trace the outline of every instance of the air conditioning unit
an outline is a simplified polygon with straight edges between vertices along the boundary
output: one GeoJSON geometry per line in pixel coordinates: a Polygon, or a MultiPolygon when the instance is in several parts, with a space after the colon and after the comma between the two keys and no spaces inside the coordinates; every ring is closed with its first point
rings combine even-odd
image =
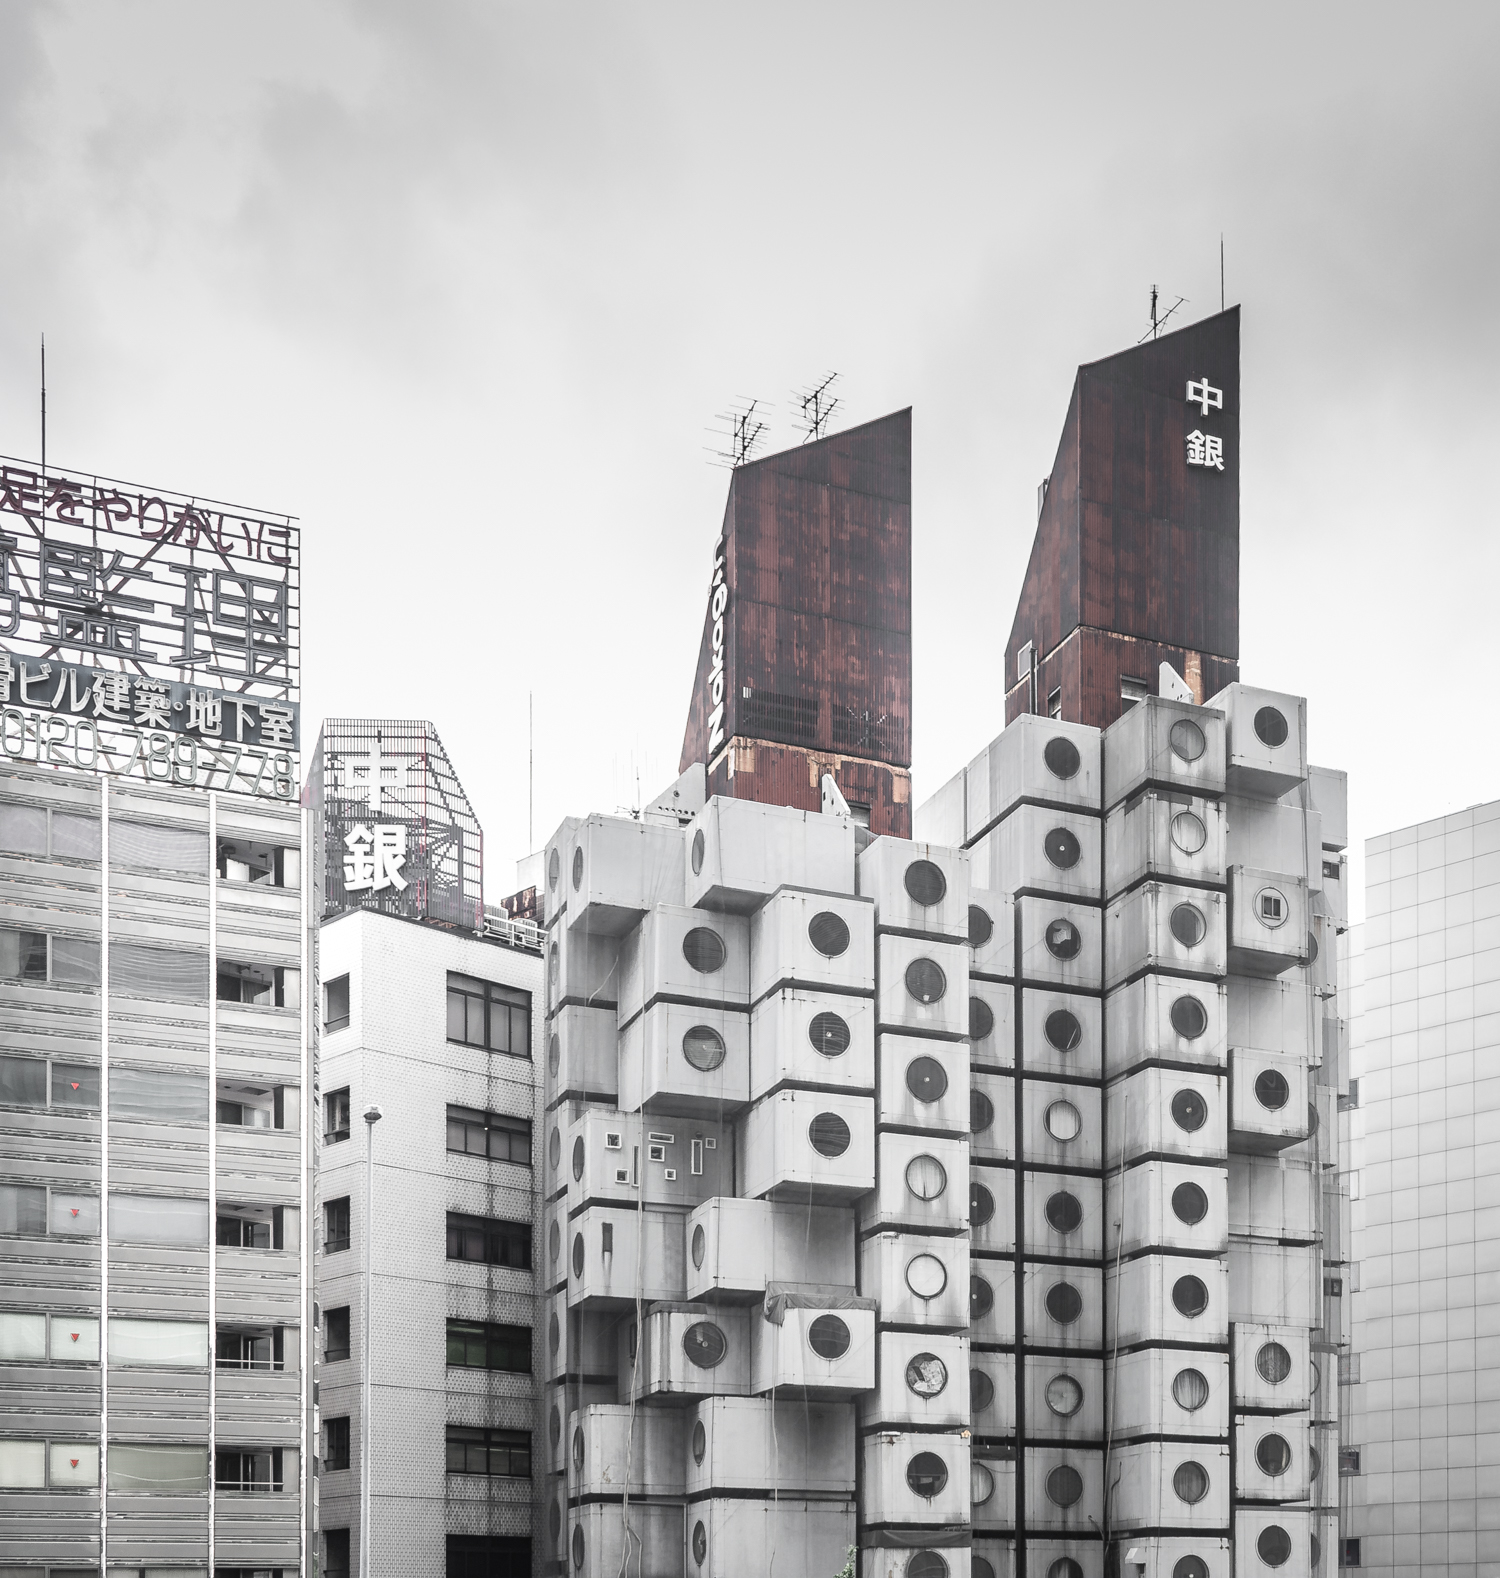
{"type": "Polygon", "coordinates": [[[660,998],[746,1012],[749,1007],[749,922],[742,917],[710,913],[679,906],[659,906],[646,914],[638,927],[624,938],[620,948],[618,1020],[622,1028],[660,998]]]}
{"type": "Polygon", "coordinates": [[[1313,1523],[1311,1511],[1285,1507],[1235,1505],[1232,1517],[1232,1542],[1234,1554],[1234,1578],[1285,1578],[1289,1572],[1308,1572],[1312,1570],[1307,1560],[1310,1554],[1313,1523]]]}
{"type": "Polygon", "coordinates": [[[1096,1442],[1104,1438],[1105,1404],[1104,1360],[1077,1354],[1065,1357],[1030,1354],[1025,1358],[1025,1414],[1028,1439],[1068,1442],[1096,1442]]]}
{"type": "Polygon", "coordinates": [[[686,1482],[686,1438],[683,1413],[672,1409],[633,1408],[623,1404],[594,1403],[570,1413],[566,1444],[572,1496],[619,1496],[627,1490],[631,1496],[683,1496],[686,1482]]]}
{"type": "Polygon", "coordinates": [[[671,1415],[685,1444],[686,1494],[694,1500],[720,1491],[768,1493],[773,1487],[781,1495],[852,1497],[855,1491],[855,1416],[850,1403],[799,1401],[793,1407],[769,1397],[716,1397],[703,1400],[686,1413],[671,1415]]]}
{"type": "Polygon", "coordinates": [[[541,897],[544,925],[551,928],[566,908],[570,884],[565,875],[571,868],[573,844],[583,819],[570,817],[563,820],[545,846],[541,897]]]}
{"type": "Polygon", "coordinates": [[[615,1008],[590,1008],[572,1004],[559,1010],[546,1026],[547,1060],[545,1087],[546,1106],[549,1111],[568,1100],[603,1102],[614,1107],[618,1088],[617,1023],[615,1008]]]}
{"type": "Polygon", "coordinates": [[[581,928],[601,936],[621,936],[633,929],[645,912],[660,904],[679,906],[684,902],[685,852],[680,829],[629,818],[593,814],[575,830],[564,876],[567,888],[567,926],[574,931],[581,928]]]}
{"type": "Polygon", "coordinates": [[[1097,1175],[1026,1172],[1023,1176],[1023,1253],[1058,1260],[1084,1259],[1097,1261],[1104,1252],[1103,1180],[1097,1175]]]}
{"type": "Polygon", "coordinates": [[[588,1203],[692,1206],[730,1189],[729,1126],[696,1120],[645,1116],[592,1105],[579,1105],[558,1147],[559,1167],[554,1169],[550,1136],[547,1161],[550,1178],[565,1168],[568,1207],[570,1214],[588,1203]]]}
{"type": "Polygon", "coordinates": [[[658,1001],[624,1028],[619,1039],[619,1105],[622,1110],[701,1118],[730,1117],[749,1102],[750,1018],[745,1011],[658,1001]]]}
{"type": "Polygon", "coordinates": [[[575,1578],[618,1578],[627,1555],[642,1573],[673,1572],[681,1569],[683,1545],[683,1512],[680,1504],[632,1502],[627,1510],[619,1501],[583,1503],[568,1510],[566,1570],[575,1578]]]}
{"type": "Polygon", "coordinates": [[[968,1240],[962,1236],[941,1237],[916,1234],[883,1232],[868,1236],[859,1243],[861,1292],[878,1300],[880,1321],[885,1324],[959,1332],[969,1329],[970,1257],[968,1240]]]}
{"type": "Polygon", "coordinates": [[[969,1084],[971,1163],[1014,1160],[1014,1121],[1015,1081],[1012,1076],[976,1070],[970,1072],[969,1084]]]}
{"type": "Polygon", "coordinates": [[[871,1525],[950,1525],[970,1522],[970,1436],[966,1432],[877,1432],[862,1439],[862,1519],[871,1525]]]}
{"type": "Polygon", "coordinates": [[[1102,910],[1079,901],[1027,895],[1017,898],[1018,929],[1020,954],[1017,963],[1019,979],[1027,986],[1053,987],[1074,991],[1100,991],[1102,983],[1102,910]]]}
{"type": "Polygon", "coordinates": [[[1147,881],[1113,901],[1105,911],[1105,988],[1107,992],[1148,971],[1217,979],[1225,975],[1227,934],[1224,896],[1217,892],[1147,881]]]}
{"type": "Polygon", "coordinates": [[[1114,1457],[1119,1476],[1112,1496],[1113,1524],[1127,1540],[1135,1532],[1167,1528],[1218,1533],[1228,1524],[1233,1492],[1229,1443],[1167,1440],[1121,1444],[1114,1457]]]}
{"type": "Polygon", "coordinates": [[[858,892],[874,902],[877,927],[938,941],[956,942],[967,946],[969,931],[970,856],[967,851],[944,846],[921,844],[892,837],[878,837],[859,853],[857,864],[858,892]]]}
{"type": "Polygon", "coordinates": [[[1144,1067],[1104,1089],[1106,1164],[1111,1170],[1149,1154],[1223,1162],[1228,1154],[1228,1085],[1224,1075],[1207,1071],[1144,1067]]]}
{"type": "Polygon", "coordinates": [[[914,1035],[883,1032],[876,1037],[879,1086],[876,1114],[880,1124],[896,1124],[956,1135],[966,1134],[971,1126],[969,1050],[965,1042],[940,1040],[914,1035]]]}
{"type": "Polygon", "coordinates": [[[1021,1081],[1023,1162],[1097,1172],[1102,1160],[1101,1091],[1098,1087],[1036,1079],[1021,1081]]]}
{"type": "MultiPolygon", "coordinates": [[[[1016,1450],[1013,1442],[976,1441],[971,1449],[971,1477],[970,1486],[971,1522],[976,1535],[1003,1535],[1012,1533],[1016,1526],[1016,1450]]],[[[971,1548],[971,1573],[975,1570],[973,1553],[971,1548]]]]}
{"type": "Polygon", "coordinates": [[[990,1069],[1008,1068],[1014,1065],[1015,1045],[1015,988],[1008,983],[995,982],[969,976],[969,1055],[971,1066],[990,1069]]]}
{"type": "Polygon", "coordinates": [[[1142,790],[1111,810],[1105,820],[1104,878],[1107,896],[1113,897],[1147,878],[1220,887],[1227,881],[1224,802],[1157,790],[1142,790]]]}
{"type": "Polygon", "coordinates": [[[1207,701],[1206,706],[1222,711],[1227,722],[1227,762],[1226,787],[1230,793],[1275,800],[1301,783],[1307,774],[1306,733],[1306,704],[1305,699],[1234,683],[1207,701]]]}
{"type": "Polygon", "coordinates": [[[1017,894],[1032,893],[1097,900],[1103,883],[1101,825],[1097,813],[1021,804],[972,844],[970,851],[975,882],[985,888],[1017,894]]]}
{"type": "Polygon", "coordinates": [[[1177,1255],[1147,1255],[1105,1269],[1105,1295],[1112,1311],[1118,1311],[1112,1340],[1124,1347],[1147,1342],[1217,1345],[1227,1344],[1230,1301],[1229,1267],[1226,1259],[1177,1255]]]}
{"type": "Polygon", "coordinates": [[[1010,981],[1014,976],[1014,899],[1008,892],[971,886],[969,912],[970,975],[988,979],[1010,981]]]}
{"type": "Polygon", "coordinates": [[[1228,1246],[1228,1186],[1224,1166],[1153,1160],[1109,1175],[1106,1182],[1106,1217],[1111,1224],[1123,1223],[1123,1245],[1120,1230],[1112,1225],[1104,1248],[1109,1259],[1150,1249],[1189,1254],[1224,1254],[1228,1246]]]}
{"type": "Polygon", "coordinates": [[[1037,1444],[1025,1446],[1025,1528],[1084,1537],[1093,1533],[1103,1507],[1103,1452],[1072,1445],[1037,1444]]]}
{"type": "Polygon", "coordinates": [[[1013,1254],[1015,1247],[1015,1199],[1016,1177],[1014,1170],[1007,1166],[970,1166],[968,1178],[969,1197],[968,1204],[971,1248],[975,1254],[996,1255],[1013,1254]]]}
{"type": "Polygon", "coordinates": [[[1273,1157],[1231,1156],[1228,1167],[1229,1230],[1237,1235],[1275,1239],[1283,1244],[1307,1244],[1318,1240],[1321,1196],[1317,1174],[1310,1165],[1273,1157]]]}
{"type": "Polygon", "coordinates": [[[1023,1323],[1028,1342],[1039,1348],[1099,1350],[1103,1345],[1104,1297],[1103,1272],[1097,1265],[1052,1265],[1032,1263],[1025,1265],[1022,1286],[1023,1323]]]}
{"type": "Polygon", "coordinates": [[[1103,785],[1099,730],[1027,713],[1017,718],[969,764],[966,774],[966,842],[972,842],[1022,802],[1098,811],[1103,785]]]}
{"type": "Polygon", "coordinates": [[[1014,1353],[990,1348],[974,1348],[970,1355],[968,1406],[972,1432],[980,1438],[1004,1438],[1014,1436],[1016,1429],[1016,1357],[1014,1353]]]}
{"type": "Polygon", "coordinates": [[[780,888],[788,886],[836,894],[854,894],[855,825],[844,818],[715,795],[682,832],[687,861],[686,882],[687,903],[700,909],[750,914],[780,888]]]}
{"type": "Polygon", "coordinates": [[[1110,808],[1149,785],[1199,796],[1223,795],[1226,779],[1227,730],[1224,715],[1213,709],[1156,696],[1146,696],[1103,732],[1104,804],[1110,808]]]}
{"type": "Polygon", "coordinates": [[[962,1232],[968,1225],[969,1150],[966,1139],[928,1132],[919,1134],[881,1130],[876,1137],[876,1186],[856,1207],[861,1234],[879,1228],[900,1227],[931,1233],[962,1232]]]}
{"type": "Polygon", "coordinates": [[[1242,1501],[1292,1503],[1308,1501],[1311,1488],[1309,1457],[1311,1420],[1307,1413],[1279,1415],[1236,1414],[1234,1420],[1234,1456],[1236,1497],[1242,1501]]]}
{"type": "Polygon", "coordinates": [[[1161,975],[1146,975],[1109,994],[1104,1005],[1106,1061],[1105,1078],[1113,1079],[1149,1062],[1220,1069],[1227,1067],[1228,1052],[1226,984],[1201,980],[1187,980],[1161,975]]]}
{"type": "Polygon", "coordinates": [[[544,943],[546,963],[546,1007],[549,1018],[569,1004],[595,1008],[615,1008],[618,1001],[620,939],[582,931],[574,932],[562,923],[546,931],[544,943]]]}
{"type": "Polygon", "coordinates": [[[1027,1072],[1055,1073],[1096,1080],[1103,1072],[1103,1004],[1097,996],[1054,990],[1029,988],[1019,993],[1017,1008],[1022,1024],[1022,1063],[1027,1072]]]}
{"type": "Polygon", "coordinates": [[[617,1355],[616,1333],[617,1313],[612,1310],[569,1309],[564,1291],[546,1297],[542,1336],[544,1351],[545,1378],[550,1382],[605,1377],[614,1375],[617,1355]]]}
{"type": "Polygon", "coordinates": [[[880,1029],[902,1030],[956,1040],[967,1036],[969,1028],[968,950],[965,944],[883,933],[877,939],[877,1016],[880,1029]]]}
{"type": "Polygon", "coordinates": [[[679,1514],[679,1542],[674,1564],[639,1570],[674,1577],[685,1569],[696,1578],[758,1578],[767,1572],[821,1574],[838,1572],[856,1538],[854,1499],[816,1500],[769,1496],[765,1499],[737,1497],[709,1497],[687,1507],[688,1549],[682,1550],[682,1507],[673,1509],[679,1514]]]}
{"type": "Polygon", "coordinates": [[[1112,1365],[1113,1425],[1116,1438],[1179,1436],[1228,1440],[1231,1406],[1229,1360],[1225,1352],[1169,1346],[1148,1346],[1121,1353],[1112,1365]]]}
{"type": "Polygon", "coordinates": [[[620,1322],[616,1366],[621,1402],[650,1398],[665,1401],[684,1401],[711,1396],[748,1396],[750,1392],[749,1310],[701,1303],[660,1304],[645,1315],[640,1340],[633,1315],[620,1322]]]}
{"type": "Polygon", "coordinates": [[[708,1298],[718,1301],[762,1298],[769,1282],[814,1283],[853,1289],[856,1281],[854,1215],[852,1207],[720,1196],[706,1201],[692,1212],[686,1225],[687,1295],[690,1299],[708,1298]]]}
{"type": "Polygon", "coordinates": [[[1235,1045],[1230,1052],[1229,1092],[1230,1096],[1229,1143],[1233,1152],[1272,1155],[1308,1138],[1310,1081],[1307,1062],[1297,1054],[1243,1049],[1235,1045]]]}
{"type": "Polygon", "coordinates": [[[750,1097],[756,1100],[785,1084],[832,1088],[873,1095],[875,1087],[875,1009],[874,1000],[831,993],[784,989],[765,998],[753,1009],[750,1018],[750,1097]]]}
{"type": "Polygon", "coordinates": [[[1321,819],[1295,804],[1233,796],[1227,800],[1227,864],[1304,879],[1313,890],[1321,886],[1321,819]]]}
{"type": "Polygon", "coordinates": [[[784,1392],[824,1399],[850,1398],[874,1386],[876,1359],[876,1300],[848,1295],[839,1296],[813,1287],[797,1288],[787,1284],[771,1284],[760,1311],[751,1315],[752,1390],[758,1394],[784,1392]]]}
{"type": "Polygon", "coordinates": [[[874,1103],[870,1098],[839,1093],[784,1089],[754,1104],[738,1122],[741,1191],[749,1197],[810,1199],[829,1202],[856,1197],[874,1188],[874,1103]]]}
{"type": "MultiPolygon", "coordinates": [[[[946,1430],[969,1427],[972,1413],[978,1431],[977,1413],[970,1400],[984,1391],[975,1385],[971,1369],[983,1359],[998,1359],[1013,1367],[1013,1356],[971,1354],[969,1337],[962,1334],[886,1330],[878,1332],[875,1386],[858,1398],[859,1424],[863,1431],[877,1426],[892,1430],[946,1430]]],[[[1010,1371],[1009,1419],[1014,1419],[1014,1367],[1010,1371]]]]}
{"type": "Polygon", "coordinates": [[[754,1003],[785,987],[869,995],[875,990],[874,931],[873,905],[864,899],[783,889],[771,897],[751,918],[751,998],[754,1003]]]}
{"type": "Polygon", "coordinates": [[[1268,1239],[1232,1238],[1228,1257],[1229,1293],[1236,1319],[1251,1323],[1284,1324],[1311,1327],[1321,1326],[1323,1319],[1322,1280],[1322,1260],[1317,1246],[1282,1246],[1268,1239]]]}
{"type": "Polygon", "coordinates": [[[1275,872],[1231,865],[1229,873],[1229,968],[1239,974],[1272,977],[1306,962],[1309,954],[1309,913],[1306,881],[1275,872]]]}
{"type": "Polygon", "coordinates": [[[569,1219],[563,1229],[569,1307],[622,1308],[637,1301],[682,1300],[685,1296],[684,1207],[628,1209],[591,1204],[569,1219]]]}
{"type": "Polygon", "coordinates": [[[1310,1334],[1307,1328],[1284,1325],[1235,1321],[1230,1328],[1235,1379],[1234,1405],[1237,1410],[1276,1413],[1309,1411],[1311,1404],[1311,1364],[1310,1334]]]}

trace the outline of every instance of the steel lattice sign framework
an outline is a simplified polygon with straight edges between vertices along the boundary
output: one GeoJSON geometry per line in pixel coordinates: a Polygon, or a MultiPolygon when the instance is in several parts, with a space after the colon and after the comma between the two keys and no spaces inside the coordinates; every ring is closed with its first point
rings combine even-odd
{"type": "Polygon", "coordinates": [[[299,793],[300,532],[294,520],[52,468],[45,472],[0,456],[0,750],[5,758],[290,801],[299,793]]]}

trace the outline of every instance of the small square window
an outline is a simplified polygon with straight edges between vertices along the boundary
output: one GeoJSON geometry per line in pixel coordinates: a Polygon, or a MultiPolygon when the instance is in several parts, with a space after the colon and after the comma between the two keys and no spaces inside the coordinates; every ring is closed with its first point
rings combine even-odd
{"type": "Polygon", "coordinates": [[[350,1342],[350,1307],[345,1306],[327,1309],[325,1313],[324,1362],[335,1362],[349,1359],[351,1353],[350,1342]]]}
{"type": "Polygon", "coordinates": [[[324,1029],[332,1031],[347,1027],[350,1021],[350,978],[347,973],[325,983],[325,996],[324,1029]]]}
{"type": "Polygon", "coordinates": [[[323,1439],[322,1468],[330,1471],[347,1469],[350,1465],[350,1419],[346,1416],[326,1418],[323,1422],[323,1439]]]}
{"type": "Polygon", "coordinates": [[[1049,718],[1060,719],[1062,714],[1062,695],[1060,687],[1053,689],[1048,695],[1047,711],[1049,718]]]}
{"type": "Polygon", "coordinates": [[[1358,1568],[1362,1566],[1360,1537],[1340,1539],[1339,1550],[1339,1567],[1344,1568],[1358,1568]]]}
{"type": "Polygon", "coordinates": [[[1122,714],[1150,696],[1151,688],[1147,681],[1132,677],[1122,676],[1120,681],[1121,707],[1122,714]]]}
{"type": "Polygon", "coordinates": [[[1339,1472],[1341,1476],[1353,1476],[1361,1473],[1361,1449],[1357,1447],[1346,1447],[1339,1450],[1339,1472]]]}
{"type": "Polygon", "coordinates": [[[324,1253],[347,1251],[350,1247],[351,1220],[349,1196],[324,1202],[324,1253]]]}
{"type": "Polygon", "coordinates": [[[350,1107],[350,1087],[345,1087],[324,1094],[324,1144],[333,1144],[349,1140],[351,1135],[350,1107]]]}

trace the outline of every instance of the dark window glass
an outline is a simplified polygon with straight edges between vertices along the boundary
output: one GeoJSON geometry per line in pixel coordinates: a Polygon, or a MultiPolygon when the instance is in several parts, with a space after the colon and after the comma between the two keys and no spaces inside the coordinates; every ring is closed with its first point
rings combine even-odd
{"type": "Polygon", "coordinates": [[[1082,1312],[1082,1297],[1076,1287],[1065,1282],[1058,1282],[1048,1289],[1044,1302],[1049,1316],[1059,1324],[1068,1325],[1077,1320],[1082,1312]]]}
{"type": "Polygon", "coordinates": [[[1172,1191],[1171,1202],[1174,1213],[1185,1225],[1195,1225],[1203,1220],[1207,1214],[1208,1204],[1206,1193],[1199,1185],[1192,1183],[1181,1183],[1172,1191]]]}
{"type": "Polygon", "coordinates": [[[992,1378],[985,1370],[971,1367],[970,1375],[971,1411],[980,1412],[990,1407],[994,1400],[995,1390],[992,1378]]]}
{"type": "Polygon", "coordinates": [[[709,974],[716,973],[724,967],[727,955],[724,942],[717,932],[705,927],[695,927],[687,933],[682,944],[683,955],[690,967],[698,973],[709,974]]]}
{"type": "Polygon", "coordinates": [[[944,996],[946,989],[946,976],[938,963],[930,958],[917,958],[909,964],[905,973],[905,982],[909,995],[915,1000],[924,1004],[936,1002],[944,996]]]}
{"type": "Polygon", "coordinates": [[[825,911],[815,915],[809,925],[809,939],[816,950],[826,957],[833,958],[842,955],[848,948],[850,941],[850,930],[843,918],[832,912],[825,911]]]}
{"type": "Polygon", "coordinates": [[[851,1338],[849,1329],[844,1321],[835,1315],[826,1314],[818,1317],[812,1322],[808,1330],[808,1342],[814,1352],[823,1358],[832,1360],[840,1357],[849,1349],[851,1338]]]}
{"type": "Polygon", "coordinates": [[[344,1251],[350,1247],[350,1200],[348,1196],[324,1202],[324,1253],[344,1251]]]}
{"type": "Polygon", "coordinates": [[[980,1183],[971,1181],[970,1190],[970,1223],[975,1227],[983,1226],[991,1220],[994,1214],[995,1207],[993,1195],[989,1189],[980,1183]]]}
{"type": "Polygon", "coordinates": [[[346,1528],[325,1530],[323,1534],[324,1548],[324,1559],[321,1578],[351,1578],[350,1553],[350,1530],[346,1528]]]}
{"type": "Polygon", "coordinates": [[[1077,773],[1081,764],[1080,754],[1071,740],[1058,736],[1048,741],[1043,752],[1044,761],[1049,771],[1061,779],[1069,779],[1077,773]]]}
{"type": "Polygon", "coordinates": [[[350,976],[345,974],[327,983],[325,987],[325,1005],[324,1028],[331,1031],[346,1027],[350,1019],[350,976]]]}
{"type": "Polygon", "coordinates": [[[1081,1040],[1082,1032],[1081,1025],[1076,1016],[1069,1011],[1059,1009],[1049,1013],[1043,1029],[1047,1040],[1056,1051],[1067,1053],[1077,1048],[1081,1040]]]}
{"type": "Polygon", "coordinates": [[[1073,868],[1081,857],[1081,847],[1076,836],[1068,828],[1053,828],[1044,837],[1044,853],[1050,864],[1059,869],[1066,870],[1073,868]]]}
{"type": "Polygon", "coordinates": [[[351,1103],[349,1086],[326,1093],[324,1097],[324,1144],[332,1144],[349,1140],[351,1135],[351,1103]]]}
{"type": "Polygon", "coordinates": [[[45,983],[48,978],[46,933],[6,929],[0,931],[0,980],[45,983]]]}
{"type": "Polygon", "coordinates": [[[992,1034],[995,1024],[994,1013],[989,1004],[982,998],[975,996],[969,999],[969,1038],[974,1041],[984,1040],[992,1034]]]}
{"type": "MultiPolygon", "coordinates": [[[[531,1540],[527,1537],[511,1536],[450,1535],[446,1539],[445,1578],[531,1578],[532,1568],[531,1540]]],[[[558,1526],[554,1540],[560,1535],[561,1521],[554,1501],[551,1516],[556,1518],[558,1526]]]]}
{"type": "Polygon", "coordinates": [[[1081,950],[1082,940],[1080,931],[1072,922],[1064,918],[1058,918],[1049,923],[1045,932],[1045,942],[1049,951],[1060,960],[1070,960],[1077,956],[1081,950]]]}
{"type": "Polygon", "coordinates": [[[529,1120],[450,1105],[447,1109],[447,1148],[449,1152],[477,1156],[529,1166],[531,1161],[531,1129],[529,1120]]]}
{"type": "Polygon", "coordinates": [[[216,1332],[215,1351],[215,1364],[217,1369],[278,1370],[284,1368],[284,1339],[280,1331],[249,1332],[220,1329],[216,1332]]]}
{"type": "Polygon", "coordinates": [[[529,1433],[522,1431],[478,1428],[448,1424],[446,1436],[446,1466],[449,1473],[475,1474],[496,1477],[531,1478],[531,1442],[529,1433]]]}
{"type": "Polygon", "coordinates": [[[523,1058],[530,1056],[530,1028],[531,1002],[530,993],[477,978],[450,972],[447,977],[447,1040],[523,1058]]]}
{"type": "Polygon", "coordinates": [[[920,1452],[909,1461],[906,1472],[906,1480],[913,1493],[925,1499],[934,1498],[945,1486],[948,1479],[948,1469],[942,1458],[931,1452],[920,1452]]]}
{"type": "Polygon", "coordinates": [[[1045,1206],[1046,1219],[1052,1228],[1060,1234],[1070,1234],[1080,1225],[1083,1213],[1082,1205],[1076,1196],[1066,1191],[1058,1191],[1049,1197],[1045,1206]]]}
{"type": "Polygon", "coordinates": [[[1207,1118],[1207,1104],[1205,1098],[1197,1091],[1184,1089],[1176,1092],[1171,1099],[1170,1110],[1175,1123],[1185,1131],[1192,1132],[1202,1127],[1207,1118]]]}
{"type": "Polygon", "coordinates": [[[831,1158],[841,1155],[847,1150],[851,1141],[851,1132],[846,1122],[837,1114],[825,1113],[814,1117],[809,1128],[810,1143],[821,1155],[831,1158]]]}
{"type": "Polygon", "coordinates": [[[325,1418],[323,1422],[323,1437],[322,1468],[330,1471],[347,1469],[350,1465],[350,1419],[346,1416],[325,1418]]]}
{"type": "Polygon", "coordinates": [[[44,1236],[47,1230],[46,1191],[43,1187],[0,1183],[0,1234],[17,1234],[25,1236],[44,1236]]]}
{"type": "Polygon", "coordinates": [[[214,1456],[215,1486],[220,1491],[263,1494],[283,1490],[283,1454],[280,1448],[263,1450],[216,1450],[214,1456]]]}
{"type": "Polygon", "coordinates": [[[45,1107],[47,1103],[47,1065],[44,1059],[0,1056],[0,1104],[27,1107],[45,1107]]]}
{"type": "Polygon", "coordinates": [[[1206,1286],[1197,1276],[1187,1275],[1178,1279],[1174,1285],[1172,1295],[1173,1304],[1180,1314],[1188,1318],[1194,1318],[1203,1313],[1208,1304],[1208,1291],[1206,1286]]]}
{"type": "Polygon", "coordinates": [[[815,1050],[825,1057],[841,1056],[848,1048],[852,1038],[850,1028],[844,1019],[832,1011],[824,1011],[814,1015],[809,1027],[809,1039],[815,1050]]]}
{"type": "Polygon", "coordinates": [[[968,922],[968,940],[971,947],[978,948],[988,943],[993,933],[993,920],[983,908],[977,905],[971,905],[969,909],[968,922]]]}
{"type": "Polygon", "coordinates": [[[1255,1078],[1254,1089],[1257,1100],[1269,1110],[1278,1110],[1287,1104],[1290,1094],[1289,1083],[1278,1070],[1268,1069],[1263,1071],[1255,1078]]]}
{"type": "Polygon", "coordinates": [[[220,1247],[235,1247],[260,1250],[274,1247],[271,1220],[258,1220],[230,1215],[219,1215],[216,1220],[216,1244],[220,1247]]]}
{"type": "Polygon", "coordinates": [[[529,1327],[450,1319],[447,1323],[447,1365],[453,1367],[494,1370],[523,1374],[531,1372],[531,1332],[529,1327]]]}
{"type": "Polygon", "coordinates": [[[904,876],[904,886],[911,899],[918,905],[925,908],[939,903],[945,896],[947,887],[946,878],[940,867],[931,861],[919,860],[909,864],[904,876]]]}
{"type": "Polygon", "coordinates": [[[947,1073],[938,1061],[926,1056],[919,1056],[910,1063],[906,1071],[905,1082],[909,1091],[918,1101],[929,1104],[940,1100],[948,1088],[947,1073]]]}
{"type": "Polygon", "coordinates": [[[970,1103],[971,1133],[978,1134],[987,1131],[994,1121],[994,1109],[992,1101],[983,1091],[971,1088],[970,1103]]]}
{"type": "Polygon", "coordinates": [[[1253,724],[1256,735],[1265,745],[1272,749],[1279,748],[1287,740],[1289,731],[1286,718],[1277,708],[1268,705],[1259,708],[1254,716],[1253,724]]]}
{"type": "Polygon", "coordinates": [[[447,1214],[447,1259],[506,1266],[522,1270],[531,1270],[531,1225],[526,1223],[518,1223],[451,1212],[447,1214]]]}
{"type": "Polygon", "coordinates": [[[345,1360],[350,1357],[350,1308],[346,1306],[327,1309],[324,1315],[325,1325],[324,1360],[330,1362],[345,1360]]]}
{"type": "Polygon", "coordinates": [[[1208,1024],[1207,1013],[1199,999],[1183,995],[1174,1001],[1170,1010],[1170,1021],[1175,1032],[1186,1039],[1196,1039],[1204,1033],[1208,1024]]]}

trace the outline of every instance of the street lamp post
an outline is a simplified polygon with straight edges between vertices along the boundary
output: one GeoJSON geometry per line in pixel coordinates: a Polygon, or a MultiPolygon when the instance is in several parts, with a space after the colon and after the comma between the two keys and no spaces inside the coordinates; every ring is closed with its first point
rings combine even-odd
{"type": "Polygon", "coordinates": [[[360,1552],[359,1571],[362,1578],[370,1578],[373,1571],[371,1527],[371,1409],[372,1403],[371,1318],[372,1267],[374,1240],[372,1205],[373,1195],[373,1139],[375,1125],[383,1115],[380,1106],[372,1104],[362,1114],[367,1125],[364,1215],[364,1238],[362,1371],[360,1525],[360,1552]]]}

